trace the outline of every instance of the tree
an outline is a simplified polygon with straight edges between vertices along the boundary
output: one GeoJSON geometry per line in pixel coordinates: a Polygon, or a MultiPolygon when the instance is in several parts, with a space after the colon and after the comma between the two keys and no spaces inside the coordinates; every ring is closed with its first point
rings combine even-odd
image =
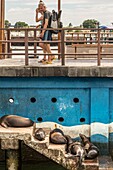
{"type": "MultiPolygon", "coordinates": [[[[72,28],[73,27],[72,23],[69,23],[68,28],[72,28]]],[[[67,32],[72,32],[72,30],[67,30],[67,32]]]]}
{"type": "Polygon", "coordinates": [[[7,20],[5,20],[5,28],[9,28],[11,25],[11,23],[7,20]]]}
{"type": "Polygon", "coordinates": [[[85,20],[83,23],[83,28],[96,28],[97,24],[99,25],[99,21],[98,21],[94,19],[87,19],[89,20],[85,20]]]}
{"type": "Polygon", "coordinates": [[[69,27],[72,27],[73,26],[72,23],[69,23],[69,27]]]}
{"type": "Polygon", "coordinates": [[[14,28],[19,28],[28,27],[28,24],[24,22],[19,21],[15,23],[14,28]]]}

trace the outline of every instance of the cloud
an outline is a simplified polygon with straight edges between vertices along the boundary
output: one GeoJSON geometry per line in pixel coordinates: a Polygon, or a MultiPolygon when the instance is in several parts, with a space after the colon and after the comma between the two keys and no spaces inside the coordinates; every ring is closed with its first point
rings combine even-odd
{"type": "Polygon", "coordinates": [[[19,13],[24,12],[26,12],[30,10],[29,8],[21,8],[17,7],[19,8],[12,8],[7,12],[14,14],[13,12],[19,13]]]}
{"type": "MultiPolygon", "coordinates": [[[[105,1],[99,0],[81,0],[77,1],[73,0],[61,0],[61,8],[63,11],[62,16],[62,20],[64,24],[65,25],[69,25],[67,24],[72,23],[72,25],[78,25],[82,24],[83,21],[87,19],[95,19],[99,21],[102,25],[110,25],[112,21],[113,22],[112,18],[112,14],[113,0],[103,0],[105,1]]],[[[21,20],[26,22],[29,24],[36,24],[35,21],[35,10],[37,6],[38,2],[38,0],[32,0],[34,1],[28,0],[6,0],[6,19],[7,19],[12,23],[14,23],[19,20],[21,21],[21,20]]],[[[50,11],[53,9],[57,10],[58,7],[57,0],[44,0],[45,3],[50,11]]]]}

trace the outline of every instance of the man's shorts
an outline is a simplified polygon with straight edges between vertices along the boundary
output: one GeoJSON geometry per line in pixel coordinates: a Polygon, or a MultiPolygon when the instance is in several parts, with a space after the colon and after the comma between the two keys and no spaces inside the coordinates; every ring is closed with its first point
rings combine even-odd
{"type": "Polygon", "coordinates": [[[44,42],[44,40],[47,41],[51,41],[52,39],[52,34],[50,30],[46,30],[44,33],[44,35],[42,39],[44,42]]]}

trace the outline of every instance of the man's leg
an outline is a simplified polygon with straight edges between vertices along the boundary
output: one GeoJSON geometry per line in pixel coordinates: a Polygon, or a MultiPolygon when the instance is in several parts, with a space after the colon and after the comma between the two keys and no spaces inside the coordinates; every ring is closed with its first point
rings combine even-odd
{"type": "Polygon", "coordinates": [[[48,55],[48,61],[51,62],[53,60],[51,60],[52,53],[50,48],[50,44],[46,44],[46,49],[48,54],[49,52],[51,55],[48,55]]]}
{"type": "Polygon", "coordinates": [[[40,41],[39,45],[42,49],[44,54],[44,59],[43,57],[44,61],[46,61],[46,51],[47,53],[46,49],[45,44],[41,42],[40,41]]]}
{"type": "MultiPolygon", "coordinates": [[[[38,44],[40,45],[39,46],[45,51],[51,55],[48,55],[48,62],[49,62],[53,61],[51,60],[52,54],[50,47],[50,44],[46,43],[42,43],[42,42],[38,44]]],[[[51,32],[47,30],[44,34],[44,38],[43,36],[42,40],[45,41],[43,40],[47,41],[51,41],[52,39],[51,35],[52,36],[51,32]]]]}

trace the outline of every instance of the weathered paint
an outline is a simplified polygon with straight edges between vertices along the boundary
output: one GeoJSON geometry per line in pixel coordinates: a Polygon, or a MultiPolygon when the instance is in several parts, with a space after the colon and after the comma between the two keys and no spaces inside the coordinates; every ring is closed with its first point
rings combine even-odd
{"type": "Polygon", "coordinates": [[[54,128],[55,124],[59,127],[63,129],[65,133],[70,134],[73,138],[77,138],[79,135],[79,133],[83,133],[88,136],[91,136],[92,143],[93,142],[100,146],[101,153],[108,154],[110,148],[110,152],[112,153],[113,141],[113,84],[113,78],[76,78],[58,77],[26,78],[15,78],[13,77],[7,78],[2,77],[0,80],[0,116],[3,116],[5,114],[14,114],[23,116],[28,117],[37,122],[39,126],[50,127],[54,128]]]}

